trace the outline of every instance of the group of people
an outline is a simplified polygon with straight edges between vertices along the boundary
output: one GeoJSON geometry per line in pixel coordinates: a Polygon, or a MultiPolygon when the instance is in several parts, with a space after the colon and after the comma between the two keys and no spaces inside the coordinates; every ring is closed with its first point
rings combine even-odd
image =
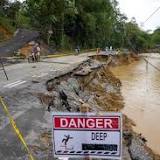
{"type": "Polygon", "coordinates": [[[39,62],[40,60],[40,54],[41,48],[40,47],[40,43],[35,43],[35,44],[32,49],[31,56],[30,54],[32,61],[33,62],[39,62]]]}
{"type": "MultiPolygon", "coordinates": [[[[40,43],[35,43],[35,44],[32,49],[30,56],[28,58],[28,62],[39,62],[40,60],[40,51],[41,53],[40,43]]],[[[75,49],[75,50],[77,56],[80,52],[80,48],[78,45],[75,49]]]]}

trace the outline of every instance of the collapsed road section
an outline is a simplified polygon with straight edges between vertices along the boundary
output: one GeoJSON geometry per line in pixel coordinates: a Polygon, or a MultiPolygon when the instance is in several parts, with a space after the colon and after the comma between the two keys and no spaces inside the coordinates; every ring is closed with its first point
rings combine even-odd
{"type": "MultiPolygon", "coordinates": [[[[94,56],[79,65],[75,65],[66,70],[62,73],[56,76],[45,77],[45,79],[40,79],[27,85],[26,87],[15,90],[9,94],[5,93],[2,93],[4,99],[7,103],[12,114],[19,128],[22,132],[29,147],[34,157],[39,160],[53,159],[51,133],[52,128],[51,117],[51,111],[80,112],[80,106],[87,106],[91,112],[107,112],[111,111],[116,112],[121,110],[124,106],[123,98],[121,94],[121,81],[115,77],[110,70],[108,66],[113,66],[120,65],[125,63],[128,64],[138,59],[138,57],[133,55],[118,55],[110,58],[107,56],[94,56]]],[[[127,116],[123,115],[123,159],[126,160],[136,159],[141,160],[158,160],[159,156],[154,154],[147,146],[142,136],[135,133],[132,128],[134,124],[127,116]]],[[[0,144],[0,159],[10,160],[15,159],[27,159],[28,155],[9,125],[8,120],[4,114],[2,108],[0,109],[1,115],[1,128],[0,137],[4,137],[0,144]]]]}

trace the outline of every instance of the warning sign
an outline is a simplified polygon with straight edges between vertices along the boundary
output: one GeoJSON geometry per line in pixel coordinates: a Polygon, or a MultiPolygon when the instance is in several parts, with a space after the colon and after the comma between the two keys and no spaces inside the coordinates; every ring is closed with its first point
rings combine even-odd
{"type": "Polygon", "coordinates": [[[121,159],[122,143],[122,115],[119,113],[106,113],[102,116],[98,116],[93,113],[89,113],[85,114],[81,113],[53,113],[52,119],[53,125],[53,141],[54,153],[55,157],[88,157],[88,156],[97,158],[121,159]]]}

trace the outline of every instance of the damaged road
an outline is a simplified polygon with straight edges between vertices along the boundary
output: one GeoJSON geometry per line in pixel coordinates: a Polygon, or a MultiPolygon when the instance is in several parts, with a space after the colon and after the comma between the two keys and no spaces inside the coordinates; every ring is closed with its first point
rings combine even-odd
{"type": "Polygon", "coordinates": [[[6,81],[6,78],[3,72],[4,71],[0,71],[0,88],[1,88],[0,92],[4,92],[6,89],[8,90],[16,87],[16,90],[19,86],[20,85],[21,87],[21,84],[26,85],[26,83],[30,83],[30,81],[34,81],[38,80],[41,81],[46,81],[51,78],[53,78],[57,76],[59,76],[59,74],[63,74],[71,71],[79,65],[84,61],[88,60],[88,55],[90,55],[94,54],[92,51],[91,53],[87,53],[77,56],[70,56],[55,58],[45,59],[43,63],[43,61],[38,63],[30,63],[26,62],[12,65],[6,66],[5,69],[8,75],[9,81],[6,81]]]}
{"type": "MultiPolygon", "coordinates": [[[[9,109],[17,124],[17,125],[22,132],[28,145],[36,159],[41,160],[50,160],[54,159],[52,155],[52,148],[51,131],[52,125],[49,111],[66,111],[80,112],[80,107],[87,106],[90,111],[98,112],[111,111],[120,111],[124,106],[123,99],[120,88],[121,84],[120,80],[115,77],[109,70],[108,65],[119,65],[124,61],[128,63],[136,58],[132,57],[125,57],[125,58],[117,56],[113,57],[111,62],[108,56],[100,57],[103,61],[98,58],[98,62],[94,56],[91,60],[85,55],[81,55],[79,56],[71,56],[60,58],[58,59],[70,63],[68,64],[57,64],[53,67],[59,67],[62,69],[54,72],[50,71],[47,73],[49,74],[42,77],[27,77],[27,82],[22,85],[10,88],[4,88],[2,83],[0,87],[4,90],[0,91],[8,105],[9,109]]],[[[134,123],[125,116],[124,115],[123,122],[124,126],[123,127],[124,131],[123,142],[124,146],[123,153],[123,160],[129,160],[133,159],[142,160],[154,160],[156,156],[152,152],[146,145],[143,137],[133,132],[132,127],[134,123]]],[[[28,156],[25,150],[17,138],[9,124],[8,119],[0,107],[1,120],[0,118],[0,137],[4,137],[0,144],[0,159],[11,160],[16,160],[14,159],[22,160],[27,159],[28,156]]],[[[42,66],[41,70],[45,69],[42,66]]]]}
{"type": "MultiPolygon", "coordinates": [[[[88,60],[88,54],[77,56],[70,56],[59,58],[49,59],[50,62],[55,61],[67,62],[68,64],[47,63],[39,62],[41,63],[31,64],[25,63],[21,64],[17,64],[5,67],[9,77],[9,81],[6,81],[5,77],[1,71],[0,76],[0,94],[4,99],[7,103],[9,111],[15,120],[18,127],[22,132],[28,144],[32,144],[36,145],[36,141],[32,141],[38,138],[37,134],[41,135],[41,130],[52,127],[49,122],[50,120],[50,113],[46,112],[46,108],[42,105],[40,103],[38,99],[33,93],[46,92],[46,88],[45,84],[47,80],[71,72],[76,68],[82,63],[88,60]]],[[[25,150],[22,146],[9,124],[9,121],[4,112],[1,106],[0,109],[0,137],[4,137],[0,144],[0,159],[10,160],[14,160],[19,158],[24,160],[24,156],[27,156],[25,150]]]]}

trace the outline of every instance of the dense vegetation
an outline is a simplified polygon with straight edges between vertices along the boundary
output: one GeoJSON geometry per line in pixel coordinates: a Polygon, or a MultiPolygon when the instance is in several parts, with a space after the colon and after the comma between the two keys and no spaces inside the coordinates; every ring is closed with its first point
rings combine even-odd
{"type": "Polygon", "coordinates": [[[14,28],[22,27],[32,29],[39,30],[43,38],[46,42],[52,46],[59,48],[63,48],[72,49],[78,45],[82,48],[95,48],[99,47],[104,48],[107,46],[113,46],[113,48],[126,48],[130,49],[134,51],[139,51],[146,50],[154,46],[160,45],[160,29],[158,29],[152,34],[143,31],[139,28],[134,19],[132,19],[129,23],[126,16],[120,13],[118,6],[117,0],[50,0],[27,0],[22,3],[18,1],[10,2],[7,0],[0,0],[0,15],[1,25],[6,21],[14,28]]]}

